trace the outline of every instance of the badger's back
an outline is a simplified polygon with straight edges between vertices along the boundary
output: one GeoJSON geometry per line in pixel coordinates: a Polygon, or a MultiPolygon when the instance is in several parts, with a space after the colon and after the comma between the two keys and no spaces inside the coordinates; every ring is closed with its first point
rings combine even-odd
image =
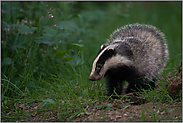
{"type": "Polygon", "coordinates": [[[166,64],[166,62],[168,59],[168,50],[166,40],[163,33],[161,33],[158,29],[154,27],[149,25],[133,24],[132,25],[128,25],[120,29],[118,29],[112,33],[109,40],[108,41],[108,45],[110,45],[119,42],[123,43],[126,45],[128,45],[133,54],[133,58],[131,60],[132,64],[140,74],[145,76],[151,79],[155,78],[157,74],[161,72],[166,64]]]}

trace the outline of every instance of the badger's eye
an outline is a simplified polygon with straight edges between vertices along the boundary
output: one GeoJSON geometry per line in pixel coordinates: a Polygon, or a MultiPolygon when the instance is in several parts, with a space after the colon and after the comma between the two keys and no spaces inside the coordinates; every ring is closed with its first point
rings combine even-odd
{"type": "Polygon", "coordinates": [[[96,66],[96,70],[98,73],[101,69],[102,68],[102,64],[97,64],[96,66]]]}
{"type": "Polygon", "coordinates": [[[97,64],[97,67],[102,68],[102,64],[97,64]]]}

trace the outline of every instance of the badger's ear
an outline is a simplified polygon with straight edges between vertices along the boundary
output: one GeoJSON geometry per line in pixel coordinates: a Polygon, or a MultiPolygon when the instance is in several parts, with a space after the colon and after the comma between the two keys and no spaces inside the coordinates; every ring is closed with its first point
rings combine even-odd
{"type": "Polygon", "coordinates": [[[108,53],[112,55],[116,55],[116,52],[114,48],[110,48],[106,50],[108,51],[108,53]]]}
{"type": "Polygon", "coordinates": [[[101,48],[99,49],[103,49],[107,46],[105,45],[101,45],[101,48]]]}

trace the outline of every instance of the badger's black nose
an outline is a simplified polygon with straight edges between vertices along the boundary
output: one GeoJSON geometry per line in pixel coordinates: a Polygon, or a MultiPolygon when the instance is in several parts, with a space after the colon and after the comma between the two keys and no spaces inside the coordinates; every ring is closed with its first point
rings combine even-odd
{"type": "Polygon", "coordinates": [[[89,80],[93,81],[97,81],[96,80],[91,74],[89,77],[89,80]]]}

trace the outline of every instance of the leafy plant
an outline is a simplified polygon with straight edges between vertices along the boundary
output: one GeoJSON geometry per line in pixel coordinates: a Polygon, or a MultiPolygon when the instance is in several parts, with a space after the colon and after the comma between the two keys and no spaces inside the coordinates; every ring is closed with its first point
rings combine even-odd
{"type": "MultiPolygon", "coordinates": [[[[90,82],[88,77],[92,67],[92,62],[100,48],[101,44],[105,43],[111,32],[127,24],[137,22],[151,24],[161,29],[166,35],[169,46],[171,59],[162,75],[166,76],[170,71],[174,71],[181,58],[181,47],[180,43],[181,37],[181,9],[181,2],[153,2],[149,4],[142,2],[111,2],[88,2],[42,1],[26,1],[22,2],[12,1],[2,1],[1,16],[2,14],[1,25],[1,110],[2,121],[29,121],[37,117],[42,117],[38,121],[48,121],[49,118],[45,118],[47,111],[53,112],[56,119],[52,121],[72,121],[76,119],[85,116],[91,115],[92,109],[98,106],[107,111],[113,111],[119,108],[128,108],[129,104],[119,102],[119,106],[115,106],[113,102],[109,102],[108,97],[105,96],[106,90],[104,81],[90,82]],[[101,105],[101,104],[107,100],[107,104],[101,105]],[[35,111],[30,109],[35,107],[35,111]],[[169,25],[171,22],[171,29],[169,25]],[[172,27],[174,30],[172,33],[172,27]]],[[[166,82],[161,81],[162,87],[151,92],[147,91],[143,95],[148,101],[155,102],[164,102],[173,103],[166,90],[166,82]]],[[[110,121],[110,119],[106,119],[105,114],[101,114],[101,119],[92,121],[110,121]]],[[[154,121],[158,121],[158,118],[153,113],[147,116],[153,115],[154,121]]],[[[140,121],[146,121],[147,117],[144,115],[140,121]]],[[[146,108],[142,109],[145,113],[146,108]]]]}

